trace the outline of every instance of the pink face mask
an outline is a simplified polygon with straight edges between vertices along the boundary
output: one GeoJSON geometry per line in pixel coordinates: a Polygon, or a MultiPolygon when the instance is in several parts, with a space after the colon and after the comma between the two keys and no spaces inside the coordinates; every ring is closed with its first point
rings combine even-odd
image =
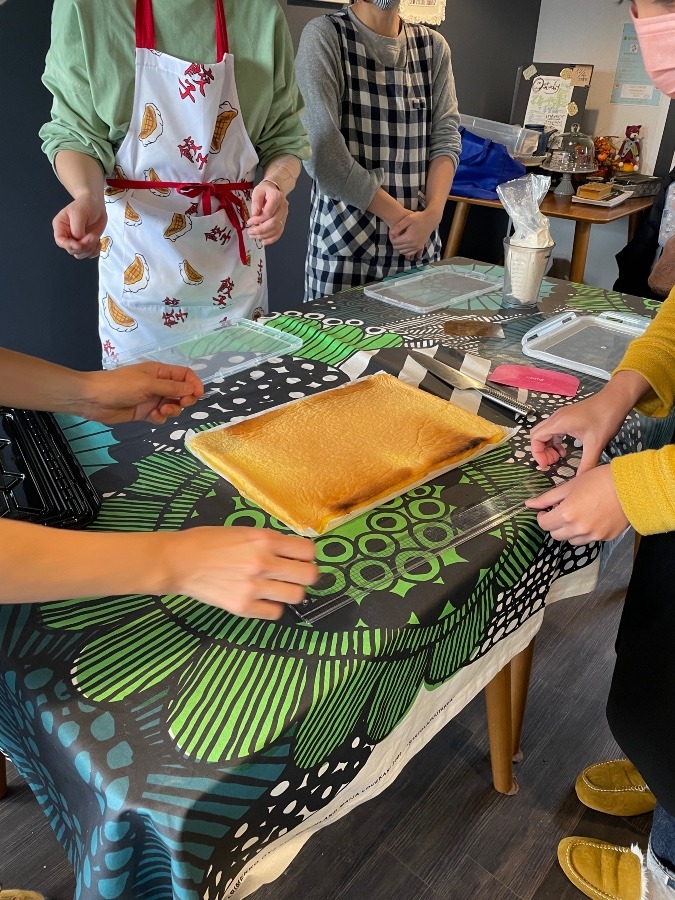
{"type": "Polygon", "coordinates": [[[662,15],[638,19],[632,9],[631,13],[639,41],[646,69],[655,86],[666,95],[675,98],[675,12],[662,15]]]}

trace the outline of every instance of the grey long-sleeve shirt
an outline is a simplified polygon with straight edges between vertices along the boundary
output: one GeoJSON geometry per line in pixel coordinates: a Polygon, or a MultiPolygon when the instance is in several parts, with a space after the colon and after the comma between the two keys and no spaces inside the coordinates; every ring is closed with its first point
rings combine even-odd
{"type": "MultiPolygon", "coordinates": [[[[384,178],[383,169],[369,170],[360,165],[350,154],[340,130],[341,101],[345,85],[338,32],[325,15],[310,21],[303,30],[296,59],[296,78],[306,106],[301,117],[307,131],[312,149],[312,157],[304,163],[308,174],[317,181],[322,192],[364,211],[369,207],[384,178]]],[[[429,161],[440,156],[449,156],[457,166],[462,142],[458,130],[459,116],[449,47],[443,36],[431,30],[433,45],[432,122],[429,161]]],[[[348,14],[371,57],[384,66],[404,69],[406,57],[404,30],[395,38],[382,36],[368,29],[349,8],[348,14]]]]}

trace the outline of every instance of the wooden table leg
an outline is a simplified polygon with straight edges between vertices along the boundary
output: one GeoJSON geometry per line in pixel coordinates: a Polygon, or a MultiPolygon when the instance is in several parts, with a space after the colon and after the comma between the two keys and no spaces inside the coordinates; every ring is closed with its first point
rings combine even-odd
{"type": "Polygon", "coordinates": [[[0,800],[4,797],[7,791],[7,780],[6,759],[4,755],[0,752],[0,800]]]}
{"type": "Polygon", "coordinates": [[[485,688],[485,696],[490,753],[494,789],[503,794],[512,795],[517,792],[518,786],[513,776],[513,752],[511,698],[511,664],[507,663],[485,688]]]}
{"type": "Polygon", "coordinates": [[[577,221],[575,227],[573,245],[570,268],[570,281],[576,283],[584,283],[584,276],[590,238],[591,226],[590,222],[577,221]]]}
{"type": "Polygon", "coordinates": [[[511,660],[511,701],[512,723],[512,736],[513,742],[512,747],[513,761],[518,762],[522,761],[522,753],[520,747],[521,738],[534,652],[534,639],[523,651],[511,660]]]}
{"type": "Polygon", "coordinates": [[[455,208],[447,241],[442,254],[442,259],[447,259],[456,256],[458,250],[470,207],[469,203],[461,201],[456,201],[455,208]]]}

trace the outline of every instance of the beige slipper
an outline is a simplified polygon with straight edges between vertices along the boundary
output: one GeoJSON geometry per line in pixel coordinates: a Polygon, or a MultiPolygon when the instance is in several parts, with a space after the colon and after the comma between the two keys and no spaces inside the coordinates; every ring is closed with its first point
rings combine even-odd
{"type": "Polygon", "coordinates": [[[652,812],[656,803],[655,797],[634,765],[628,759],[617,759],[594,764],[583,770],[576,780],[575,789],[580,802],[594,810],[615,816],[631,816],[652,812]]]}
{"type": "Polygon", "coordinates": [[[41,894],[32,891],[17,889],[5,889],[0,891],[0,900],[45,900],[45,897],[41,894]]]}
{"type": "Polygon", "coordinates": [[[562,840],[558,846],[558,861],[568,879],[586,896],[595,900],[643,900],[647,895],[642,853],[637,846],[630,847],[622,847],[583,837],[570,837],[562,840]]]}

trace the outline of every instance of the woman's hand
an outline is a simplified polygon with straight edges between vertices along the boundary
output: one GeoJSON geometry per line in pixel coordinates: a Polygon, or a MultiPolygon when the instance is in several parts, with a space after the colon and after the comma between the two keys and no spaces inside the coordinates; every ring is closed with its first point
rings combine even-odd
{"type": "Polygon", "coordinates": [[[600,394],[562,408],[532,428],[530,435],[532,455],[540,467],[545,468],[565,457],[566,451],[563,441],[566,436],[579,440],[583,445],[582,459],[578,470],[579,474],[597,465],[604,449],[620,429],[625,419],[625,412],[621,411],[614,411],[600,400],[600,394]]]}
{"type": "Polygon", "coordinates": [[[616,436],[630,411],[652,388],[641,374],[631,371],[620,371],[614,375],[605,387],[596,395],[565,407],[533,427],[530,433],[532,454],[539,465],[544,468],[565,457],[564,436],[570,436],[583,443],[583,452],[578,475],[597,465],[605,447],[616,436]]]}
{"type": "Polygon", "coordinates": [[[82,397],[73,403],[73,411],[88,419],[111,425],[125,422],[145,420],[157,425],[163,424],[169,417],[177,416],[183,409],[195,403],[204,393],[202,382],[194,372],[188,368],[153,362],[144,362],[112,370],[80,374],[82,397]]]}
{"type": "Polygon", "coordinates": [[[282,191],[273,183],[263,180],[253,188],[252,197],[251,216],[246,225],[248,236],[261,241],[264,247],[277,241],[283,233],[289,209],[288,201],[282,191]]]}
{"type": "Polygon", "coordinates": [[[408,260],[419,259],[423,254],[432,233],[439,223],[427,210],[410,212],[389,229],[389,238],[394,248],[408,260]]]}
{"type": "Polygon", "coordinates": [[[543,530],[548,531],[555,540],[568,542],[576,546],[596,541],[612,540],[617,537],[628,527],[629,523],[619,502],[609,465],[604,465],[593,469],[577,476],[536,498],[526,501],[526,506],[531,509],[541,510],[536,519],[543,530]]]}
{"type": "Polygon", "coordinates": [[[103,195],[84,193],[75,199],[57,214],[52,221],[55,243],[77,259],[94,258],[100,254],[100,242],[107,220],[107,216],[103,195]]]}
{"type": "Polygon", "coordinates": [[[299,604],[305,596],[305,587],[315,582],[320,574],[314,562],[315,548],[311,539],[278,533],[269,529],[242,527],[200,527],[160,536],[164,544],[164,563],[169,574],[163,592],[185,594],[238,615],[273,620],[280,618],[287,603],[299,604]]]}

